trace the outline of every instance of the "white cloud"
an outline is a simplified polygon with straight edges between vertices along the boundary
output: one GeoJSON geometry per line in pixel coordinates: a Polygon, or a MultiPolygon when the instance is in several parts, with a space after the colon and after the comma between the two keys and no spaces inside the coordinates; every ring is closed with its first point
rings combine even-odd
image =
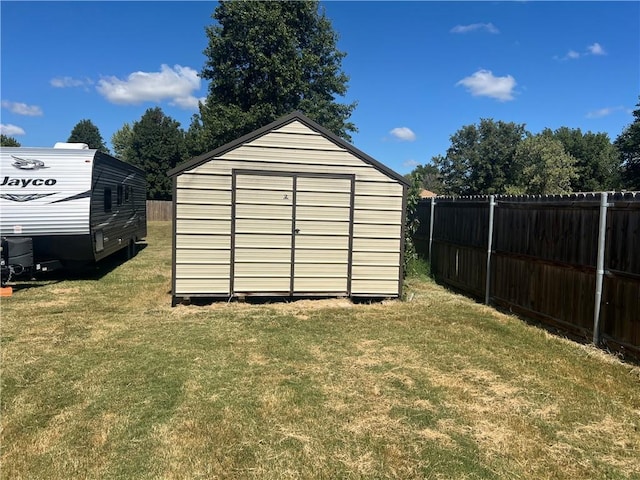
{"type": "Polygon", "coordinates": [[[399,140],[404,141],[415,141],[416,137],[415,133],[408,127],[398,127],[393,129],[389,132],[392,136],[399,140]]]}
{"type": "Polygon", "coordinates": [[[606,55],[604,48],[597,42],[587,47],[588,52],[593,55],[606,55]]]}
{"type": "Polygon", "coordinates": [[[402,163],[403,167],[408,168],[413,168],[419,165],[419,162],[415,160],[411,159],[410,159],[402,163]]]}
{"type": "Polygon", "coordinates": [[[17,126],[10,124],[0,124],[0,133],[1,133],[8,136],[14,136],[25,135],[25,131],[21,128],[17,126]]]}
{"type": "Polygon", "coordinates": [[[598,56],[602,56],[607,54],[603,47],[597,42],[593,44],[588,46],[587,46],[585,51],[581,53],[571,49],[567,53],[564,57],[554,56],[553,59],[563,61],[570,60],[574,60],[590,55],[598,56]]]}
{"type": "Polygon", "coordinates": [[[484,96],[494,98],[501,101],[506,101],[513,100],[513,91],[517,83],[511,75],[500,77],[495,77],[491,71],[481,69],[470,76],[463,79],[456,83],[456,86],[463,85],[474,96],[484,96]]]}
{"type": "Polygon", "coordinates": [[[494,34],[498,34],[499,30],[491,23],[473,23],[475,24],[463,25],[458,25],[454,27],[450,30],[450,33],[462,34],[471,32],[481,30],[494,34]]]}
{"type": "Polygon", "coordinates": [[[17,102],[13,102],[6,100],[2,100],[1,105],[4,108],[9,110],[13,113],[20,115],[29,116],[42,116],[43,114],[42,110],[40,107],[33,105],[28,105],[24,103],[17,102]]]}
{"type": "Polygon", "coordinates": [[[588,112],[586,115],[587,118],[592,119],[596,118],[600,118],[611,115],[619,111],[625,111],[625,107],[621,106],[615,107],[607,107],[592,111],[588,112]]]}
{"type": "Polygon", "coordinates": [[[159,72],[144,72],[140,71],[131,73],[125,81],[113,76],[100,79],[96,90],[111,102],[118,104],[137,104],[147,101],[158,102],[164,100],[168,100],[179,107],[192,109],[196,107],[198,99],[191,94],[200,88],[201,80],[196,70],[189,67],[183,67],[177,64],[172,68],[163,64],[159,72]]]}
{"type": "Polygon", "coordinates": [[[59,88],[81,87],[83,86],[92,85],[93,81],[89,79],[75,79],[71,77],[65,76],[63,77],[57,77],[50,80],[50,84],[54,87],[59,88]]]}
{"type": "Polygon", "coordinates": [[[196,110],[199,106],[199,102],[206,103],[206,97],[199,97],[199,98],[192,96],[184,97],[174,99],[170,104],[174,105],[186,110],[196,110]]]}

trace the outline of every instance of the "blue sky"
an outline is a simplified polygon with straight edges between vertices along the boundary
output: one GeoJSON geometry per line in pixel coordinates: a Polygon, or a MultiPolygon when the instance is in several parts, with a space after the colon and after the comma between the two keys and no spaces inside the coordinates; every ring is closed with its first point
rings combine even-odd
{"type": "MultiPolygon", "coordinates": [[[[640,93],[640,2],[425,2],[329,1],[321,4],[340,37],[338,47],[347,53],[342,69],[350,78],[346,100],[359,102],[351,119],[360,130],[352,136],[354,145],[400,173],[407,173],[416,165],[428,163],[434,155],[445,153],[454,132],[483,118],[524,123],[531,132],[564,126],[608,134],[612,141],[629,124],[640,93]]],[[[147,108],[159,106],[186,129],[200,99],[206,96],[207,84],[199,79],[207,43],[205,27],[211,24],[216,2],[23,2],[3,0],[0,4],[1,26],[1,130],[26,146],[49,146],[67,139],[73,127],[82,119],[91,119],[109,145],[112,134],[124,124],[138,120],[147,108]]]]}

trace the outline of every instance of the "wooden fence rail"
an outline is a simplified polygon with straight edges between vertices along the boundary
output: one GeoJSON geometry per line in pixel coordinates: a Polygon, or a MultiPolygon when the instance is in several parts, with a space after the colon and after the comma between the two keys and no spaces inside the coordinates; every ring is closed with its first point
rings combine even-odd
{"type": "Polygon", "coordinates": [[[420,223],[415,242],[420,252],[430,258],[432,272],[437,280],[491,303],[579,335],[592,337],[595,343],[640,358],[640,193],[597,193],[559,196],[500,196],[460,198],[438,198],[421,201],[417,213],[420,223]]]}
{"type": "Polygon", "coordinates": [[[147,221],[171,221],[173,217],[173,212],[172,201],[147,200],[147,221]]]}

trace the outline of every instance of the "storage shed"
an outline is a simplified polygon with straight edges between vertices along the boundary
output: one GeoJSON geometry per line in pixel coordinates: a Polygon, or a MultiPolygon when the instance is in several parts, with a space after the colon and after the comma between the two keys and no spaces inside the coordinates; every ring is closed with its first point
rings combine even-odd
{"type": "Polygon", "coordinates": [[[191,297],[229,297],[251,295],[296,297],[302,296],[399,297],[401,293],[406,196],[408,183],[404,178],[300,113],[294,112],[215,150],[192,159],[167,173],[173,178],[173,213],[172,304],[191,297]]]}

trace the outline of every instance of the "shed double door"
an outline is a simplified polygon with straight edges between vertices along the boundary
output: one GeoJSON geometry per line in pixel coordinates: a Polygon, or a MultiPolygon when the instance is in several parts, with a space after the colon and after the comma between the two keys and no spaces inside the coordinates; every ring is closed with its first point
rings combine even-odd
{"type": "Polygon", "coordinates": [[[353,231],[353,175],[323,175],[271,172],[233,171],[232,256],[231,294],[292,295],[350,295],[351,259],[353,231]]]}

